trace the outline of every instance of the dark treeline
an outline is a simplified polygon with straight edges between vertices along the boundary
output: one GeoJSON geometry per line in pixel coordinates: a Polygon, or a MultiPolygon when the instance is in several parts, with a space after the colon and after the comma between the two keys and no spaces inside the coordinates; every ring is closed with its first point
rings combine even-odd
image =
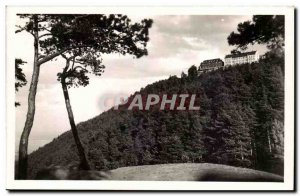
{"type": "MultiPolygon", "coordinates": [[[[121,109],[117,111],[111,109],[92,119],[78,124],[79,135],[86,150],[87,156],[93,168],[97,170],[107,170],[120,167],[153,164],[192,162],[197,163],[206,162],[258,169],[283,175],[284,101],[284,60],[268,54],[266,58],[258,63],[235,66],[206,73],[196,76],[190,70],[188,75],[182,74],[181,78],[172,75],[169,79],[154,83],[142,89],[137,93],[146,94],[170,94],[174,93],[179,94],[188,93],[197,95],[196,103],[200,104],[201,109],[197,111],[162,111],[154,108],[149,111],[142,111],[136,110],[130,111],[121,109]]],[[[79,161],[71,132],[68,131],[33,153],[29,157],[29,178],[33,178],[39,169],[52,165],[76,165],[79,161]]]]}

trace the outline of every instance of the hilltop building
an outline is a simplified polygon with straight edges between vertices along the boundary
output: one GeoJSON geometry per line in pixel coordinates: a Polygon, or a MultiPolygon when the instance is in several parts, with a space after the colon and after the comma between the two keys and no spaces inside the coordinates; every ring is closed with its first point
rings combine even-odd
{"type": "Polygon", "coordinates": [[[250,51],[252,52],[248,52],[236,54],[230,54],[225,56],[225,66],[230,66],[240,64],[244,64],[249,63],[258,62],[259,58],[259,55],[257,51],[250,51]]]}
{"type": "Polygon", "coordinates": [[[198,69],[198,73],[199,73],[215,70],[219,68],[224,67],[224,62],[219,58],[217,59],[204,60],[200,65],[198,69]]]}

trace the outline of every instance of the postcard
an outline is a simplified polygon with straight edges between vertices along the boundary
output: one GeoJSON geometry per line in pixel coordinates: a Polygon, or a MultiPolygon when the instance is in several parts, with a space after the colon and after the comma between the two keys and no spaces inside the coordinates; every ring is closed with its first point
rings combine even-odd
{"type": "Polygon", "coordinates": [[[294,43],[294,7],[107,7],[96,6],[80,7],[6,6],[6,57],[7,175],[7,190],[118,190],[225,191],[294,191],[295,164],[294,119],[295,76],[294,43]]]}

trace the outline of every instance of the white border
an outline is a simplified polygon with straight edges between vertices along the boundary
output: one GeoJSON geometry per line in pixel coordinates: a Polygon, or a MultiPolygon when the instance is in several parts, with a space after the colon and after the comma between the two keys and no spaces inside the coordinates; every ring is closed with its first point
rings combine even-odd
{"type": "Polygon", "coordinates": [[[61,7],[52,6],[42,7],[36,7],[26,6],[22,7],[10,6],[6,8],[6,47],[7,51],[6,66],[7,71],[6,76],[6,94],[7,152],[7,164],[6,189],[37,189],[41,190],[45,189],[50,190],[101,190],[214,190],[293,190],[294,178],[294,8],[292,7],[199,7],[195,6],[191,7],[186,6],[176,7],[110,7],[106,6],[98,7],[85,7],[81,6],[69,7],[65,6],[61,7]],[[285,61],[285,135],[284,148],[285,150],[284,183],[260,182],[199,182],[137,181],[44,181],[22,180],[14,180],[14,165],[15,145],[13,145],[15,141],[15,116],[14,99],[15,95],[14,88],[14,53],[13,48],[17,46],[14,42],[14,29],[16,13],[98,13],[102,13],[106,14],[113,13],[120,13],[134,15],[171,15],[250,15],[259,14],[263,15],[272,14],[276,14],[285,15],[285,61]]]}

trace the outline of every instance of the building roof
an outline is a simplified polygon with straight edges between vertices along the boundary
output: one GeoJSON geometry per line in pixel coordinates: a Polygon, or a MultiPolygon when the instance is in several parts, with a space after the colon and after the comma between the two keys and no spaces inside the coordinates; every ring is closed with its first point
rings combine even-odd
{"type": "Polygon", "coordinates": [[[250,55],[254,55],[257,51],[249,51],[251,52],[247,52],[238,54],[230,54],[225,56],[225,58],[231,58],[242,57],[250,55]]]}
{"type": "Polygon", "coordinates": [[[224,62],[219,58],[215,59],[204,60],[202,63],[208,63],[217,62],[221,62],[219,61],[224,62]]]}

